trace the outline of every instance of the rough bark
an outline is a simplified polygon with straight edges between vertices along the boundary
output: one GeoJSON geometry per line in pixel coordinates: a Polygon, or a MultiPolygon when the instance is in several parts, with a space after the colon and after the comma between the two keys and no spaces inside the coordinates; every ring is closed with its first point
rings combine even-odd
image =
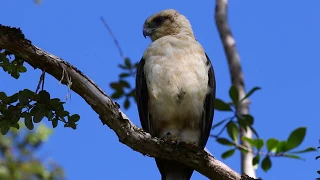
{"type": "MultiPolygon", "coordinates": [[[[219,34],[223,44],[228,63],[231,79],[232,84],[238,89],[239,95],[239,100],[245,97],[246,92],[245,90],[244,77],[241,66],[240,62],[240,58],[236,48],[235,40],[233,36],[230,28],[228,22],[228,0],[216,0],[215,19],[219,34]]],[[[251,153],[241,153],[241,171],[246,174],[252,177],[256,177],[255,171],[252,164],[253,154],[251,153]]],[[[236,108],[237,113],[242,114],[249,114],[249,99],[246,99],[240,103],[236,108]]],[[[241,128],[240,131],[240,137],[246,136],[244,137],[252,138],[252,132],[249,128],[246,132],[246,130],[241,128]]],[[[248,147],[249,152],[252,152],[252,148],[250,144],[244,141],[241,141],[241,145],[248,147]]]]}
{"type": "Polygon", "coordinates": [[[92,108],[99,116],[102,123],[105,124],[117,134],[119,141],[128,146],[134,150],[146,155],[153,157],[157,157],[174,160],[187,164],[208,178],[218,180],[240,180],[241,176],[226,165],[216,159],[205,151],[193,145],[181,143],[178,147],[174,142],[165,142],[152,136],[133,124],[128,118],[120,109],[119,105],[111,100],[104,91],[99,88],[96,84],[79,70],[64,60],[41,49],[33,45],[30,41],[25,38],[20,29],[12,28],[0,25],[0,49],[5,49],[20,57],[33,67],[43,70],[71,88],[75,92],[81,96],[92,108]]]}

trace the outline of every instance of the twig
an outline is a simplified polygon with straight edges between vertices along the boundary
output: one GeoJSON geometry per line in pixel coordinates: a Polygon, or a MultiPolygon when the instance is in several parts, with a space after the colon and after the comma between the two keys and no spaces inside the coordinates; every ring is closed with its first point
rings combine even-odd
{"type": "Polygon", "coordinates": [[[121,57],[121,58],[125,59],[126,58],[123,53],[122,49],[117,39],[113,33],[111,29],[103,17],[101,15],[100,19],[106,28],[113,40],[115,45],[116,45],[117,48],[121,57]]]}

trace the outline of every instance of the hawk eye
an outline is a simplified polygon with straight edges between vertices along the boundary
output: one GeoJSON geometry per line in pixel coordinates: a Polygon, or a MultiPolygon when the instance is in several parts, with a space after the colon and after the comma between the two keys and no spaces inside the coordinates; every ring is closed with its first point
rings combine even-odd
{"type": "Polygon", "coordinates": [[[161,16],[154,18],[153,21],[156,26],[158,26],[162,25],[167,18],[163,16],[161,16]]]}

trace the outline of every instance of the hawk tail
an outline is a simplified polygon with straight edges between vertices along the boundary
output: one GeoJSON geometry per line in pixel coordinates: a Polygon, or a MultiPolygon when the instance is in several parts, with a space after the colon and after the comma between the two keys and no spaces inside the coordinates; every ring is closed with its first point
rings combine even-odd
{"type": "Polygon", "coordinates": [[[157,158],[156,161],[158,168],[161,174],[161,180],[190,180],[194,170],[187,166],[181,163],[174,161],[166,160],[157,158]]]}

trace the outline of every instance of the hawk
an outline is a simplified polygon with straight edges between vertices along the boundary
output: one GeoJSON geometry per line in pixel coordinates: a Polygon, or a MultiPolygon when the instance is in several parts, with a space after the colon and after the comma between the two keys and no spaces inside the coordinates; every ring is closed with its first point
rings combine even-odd
{"type": "MultiPolygon", "coordinates": [[[[214,103],[216,87],[214,71],[211,62],[200,43],[196,40],[190,23],[188,19],[177,11],[172,9],[168,9],[159,12],[146,19],[143,28],[143,33],[144,37],[149,37],[153,41],[145,51],[142,58],[139,63],[136,76],[136,91],[137,103],[141,125],[145,131],[156,137],[163,138],[169,134],[176,138],[181,142],[194,143],[203,149],[207,142],[211,129],[214,113],[214,103]]],[[[186,165],[175,161],[158,158],[156,158],[156,164],[161,174],[162,180],[189,180],[194,170],[186,165]]]]}

